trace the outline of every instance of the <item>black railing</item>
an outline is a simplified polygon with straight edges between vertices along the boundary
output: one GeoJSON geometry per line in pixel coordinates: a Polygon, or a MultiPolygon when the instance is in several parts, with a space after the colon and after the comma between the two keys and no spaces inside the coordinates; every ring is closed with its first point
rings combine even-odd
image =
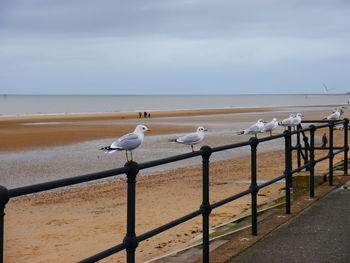
{"type": "Polygon", "coordinates": [[[192,152],[139,164],[135,162],[128,162],[121,168],[39,184],[11,189],[10,190],[0,185],[0,263],[3,263],[4,251],[4,210],[7,203],[11,198],[81,183],[104,178],[126,174],[127,178],[127,219],[126,234],[123,242],[113,247],[80,261],[86,263],[98,261],[123,250],[127,251],[127,263],[135,262],[135,252],[139,243],[158,234],[198,216],[202,214],[202,222],[203,262],[209,262],[209,216],[212,210],[246,195],[251,194],[252,235],[257,235],[257,195],[259,190],[285,178],[285,210],[286,214],[291,214],[291,191],[293,174],[308,169],[310,173],[309,193],[310,197],[314,197],[315,189],[314,176],[316,164],[324,160],[329,159],[329,184],[333,185],[333,160],[335,155],[344,152],[344,175],[348,174],[348,130],[349,120],[345,119],[334,122],[322,121],[303,121],[303,123],[323,123],[323,125],[311,125],[307,128],[298,127],[296,131],[288,130],[281,134],[259,139],[253,137],[248,141],[216,147],[203,146],[198,152],[192,152]],[[202,156],[202,203],[199,209],[164,225],[137,236],[135,232],[136,179],[140,170],[195,157],[202,156]],[[250,145],[251,153],[251,183],[247,190],[211,204],[209,200],[209,176],[210,158],[213,153],[237,148],[250,145]],[[282,175],[261,184],[257,185],[257,148],[260,143],[272,141],[284,137],[285,145],[285,169],[282,175]],[[329,127],[329,147],[323,148],[315,147],[315,130],[329,127]],[[344,142],[342,147],[334,147],[333,132],[335,125],[342,125],[344,132],[344,142]],[[328,150],[328,155],[315,160],[315,150],[328,150]],[[293,169],[292,160],[292,150],[297,150],[297,167],[293,169]],[[296,146],[292,146],[292,138],[295,134],[297,138],[296,146]],[[300,135],[303,135],[304,148],[301,144],[300,135]],[[305,160],[301,166],[301,158],[305,160]],[[306,134],[309,133],[310,142],[306,134]]]}

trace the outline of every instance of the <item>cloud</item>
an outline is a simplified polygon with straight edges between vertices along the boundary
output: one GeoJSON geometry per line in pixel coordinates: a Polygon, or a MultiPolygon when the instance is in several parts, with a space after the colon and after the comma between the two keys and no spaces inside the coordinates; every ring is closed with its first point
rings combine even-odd
{"type": "MultiPolygon", "coordinates": [[[[143,84],[153,85],[155,90],[164,86],[167,81],[177,82],[180,77],[184,80],[177,85],[184,86],[199,83],[215,83],[219,79],[225,79],[227,83],[236,80],[230,74],[234,71],[247,78],[256,70],[265,73],[259,79],[269,83],[268,75],[272,79],[278,67],[291,68],[306,65],[305,72],[327,72],[341,78],[339,67],[344,67],[349,56],[350,33],[348,29],[350,22],[350,2],[343,0],[328,1],[324,0],[291,0],[287,1],[269,0],[232,1],[226,0],[174,0],[170,1],[156,0],[143,1],[87,0],[5,0],[0,2],[0,32],[1,36],[0,49],[0,74],[3,87],[20,86],[20,80],[14,80],[16,75],[27,73],[22,83],[31,84],[34,90],[50,77],[55,82],[61,76],[68,76],[65,86],[69,85],[68,80],[77,84],[73,86],[78,92],[78,83],[91,86],[102,80],[107,87],[109,82],[115,81],[114,75],[118,74],[118,81],[132,89],[143,84]],[[320,65],[329,65],[329,70],[324,69],[317,71],[320,65]],[[136,72],[139,77],[139,82],[132,79],[136,72]],[[80,80],[85,72],[87,81],[80,80]]],[[[304,77],[304,84],[311,81],[304,77]]],[[[280,73],[286,80],[288,75],[280,73]]],[[[236,79],[245,80],[235,75],[236,79]]]]}

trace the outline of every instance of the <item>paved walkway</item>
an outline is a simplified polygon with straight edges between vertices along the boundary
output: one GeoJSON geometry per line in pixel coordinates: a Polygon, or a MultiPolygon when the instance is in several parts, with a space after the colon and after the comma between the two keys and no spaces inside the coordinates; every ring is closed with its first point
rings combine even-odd
{"type": "Polygon", "coordinates": [[[334,190],[322,199],[316,202],[309,208],[296,217],[289,223],[272,232],[264,239],[258,242],[234,258],[231,263],[238,263],[252,262],[256,263],[273,262],[324,263],[328,262],[337,263],[350,262],[350,181],[346,185],[347,189],[341,188],[334,190]]]}

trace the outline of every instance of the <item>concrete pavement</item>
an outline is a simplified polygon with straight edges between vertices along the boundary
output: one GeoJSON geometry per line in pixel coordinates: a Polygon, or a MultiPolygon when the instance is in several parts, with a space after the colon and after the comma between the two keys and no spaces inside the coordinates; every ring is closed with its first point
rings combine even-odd
{"type": "Polygon", "coordinates": [[[259,241],[249,248],[228,262],[237,263],[254,262],[259,263],[270,262],[282,262],[286,263],[291,262],[310,262],[321,263],[326,262],[341,263],[350,262],[350,182],[348,182],[342,187],[334,190],[323,198],[314,203],[307,209],[298,215],[292,220],[266,236],[263,240],[259,241]]]}

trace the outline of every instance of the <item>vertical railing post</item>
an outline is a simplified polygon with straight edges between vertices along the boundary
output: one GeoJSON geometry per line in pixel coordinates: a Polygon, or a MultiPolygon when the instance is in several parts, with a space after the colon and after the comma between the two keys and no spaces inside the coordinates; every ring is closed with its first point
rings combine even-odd
{"type": "MultiPolygon", "coordinates": [[[[303,138],[305,150],[305,156],[304,165],[308,163],[309,162],[309,158],[307,157],[309,156],[308,149],[309,151],[308,147],[309,149],[308,137],[305,135],[304,134],[303,138]]],[[[308,168],[310,167],[306,168],[306,171],[309,171],[310,168],[308,168]]]]}
{"type": "Polygon", "coordinates": [[[251,181],[250,188],[252,192],[251,193],[251,199],[252,205],[251,203],[252,223],[252,235],[257,235],[257,194],[259,190],[259,188],[257,184],[257,147],[259,142],[257,138],[253,137],[252,136],[249,141],[251,148],[251,181]]]}
{"type": "Polygon", "coordinates": [[[291,212],[291,194],[290,190],[292,185],[292,176],[291,172],[292,168],[292,151],[291,146],[292,148],[291,137],[291,133],[290,131],[286,131],[284,132],[285,142],[285,177],[285,195],[286,205],[285,210],[286,208],[286,214],[290,214],[291,212]]]}
{"type": "Polygon", "coordinates": [[[344,175],[348,175],[348,153],[349,149],[348,142],[348,130],[349,120],[350,119],[346,118],[344,120],[344,149],[345,147],[344,154],[344,175]]]}
{"type": "Polygon", "coordinates": [[[309,150],[310,154],[310,158],[309,162],[310,166],[310,176],[309,181],[310,197],[313,198],[314,196],[315,181],[314,176],[315,159],[314,150],[314,146],[315,132],[316,128],[314,125],[310,125],[310,148],[309,150]]]}
{"type": "Polygon", "coordinates": [[[3,263],[4,257],[4,221],[5,211],[4,213],[5,207],[6,205],[9,200],[9,196],[8,189],[3,186],[0,185],[0,263],[3,263]]]}
{"type": "Polygon", "coordinates": [[[139,167],[137,163],[132,161],[129,161],[124,165],[129,168],[127,173],[127,230],[126,235],[123,241],[126,247],[127,257],[127,263],[135,263],[135,252],[138,245],[138,242],[136,238],[135,228],[136,214],[136,177],[139,171],[139,167]]]}
{"type": "Polygon", "coordinates": [[[333,160],[334,156],[333,149],[333,145],[334,139],[333,141],[334,135],[334,124],[333,122],[329,122],[329,151],[328,155],[329,163],[329,185],[332,186],[333,184],[333,160]]]}
{"type": "Polygon", "coordinates": [[[300,133],[299,131],[297,134],[297,145],[296,143],[297,151],[297,167],[300,167],[301,165],[301,148],[300,150],[301,146],[300,133]]]}
{"type": "Polygon", "coordinates": [[[203,258],[202,262],[205,263],[209,263],[209,216],[211,212],[211,208],[209,200],[209,161],[212,151],[212,149],[208,146],[204,146],[200,149],[202,153],[202,203],[200,208],[202,211],[202,229],[203,243],[202,256],[203,258]]]}

